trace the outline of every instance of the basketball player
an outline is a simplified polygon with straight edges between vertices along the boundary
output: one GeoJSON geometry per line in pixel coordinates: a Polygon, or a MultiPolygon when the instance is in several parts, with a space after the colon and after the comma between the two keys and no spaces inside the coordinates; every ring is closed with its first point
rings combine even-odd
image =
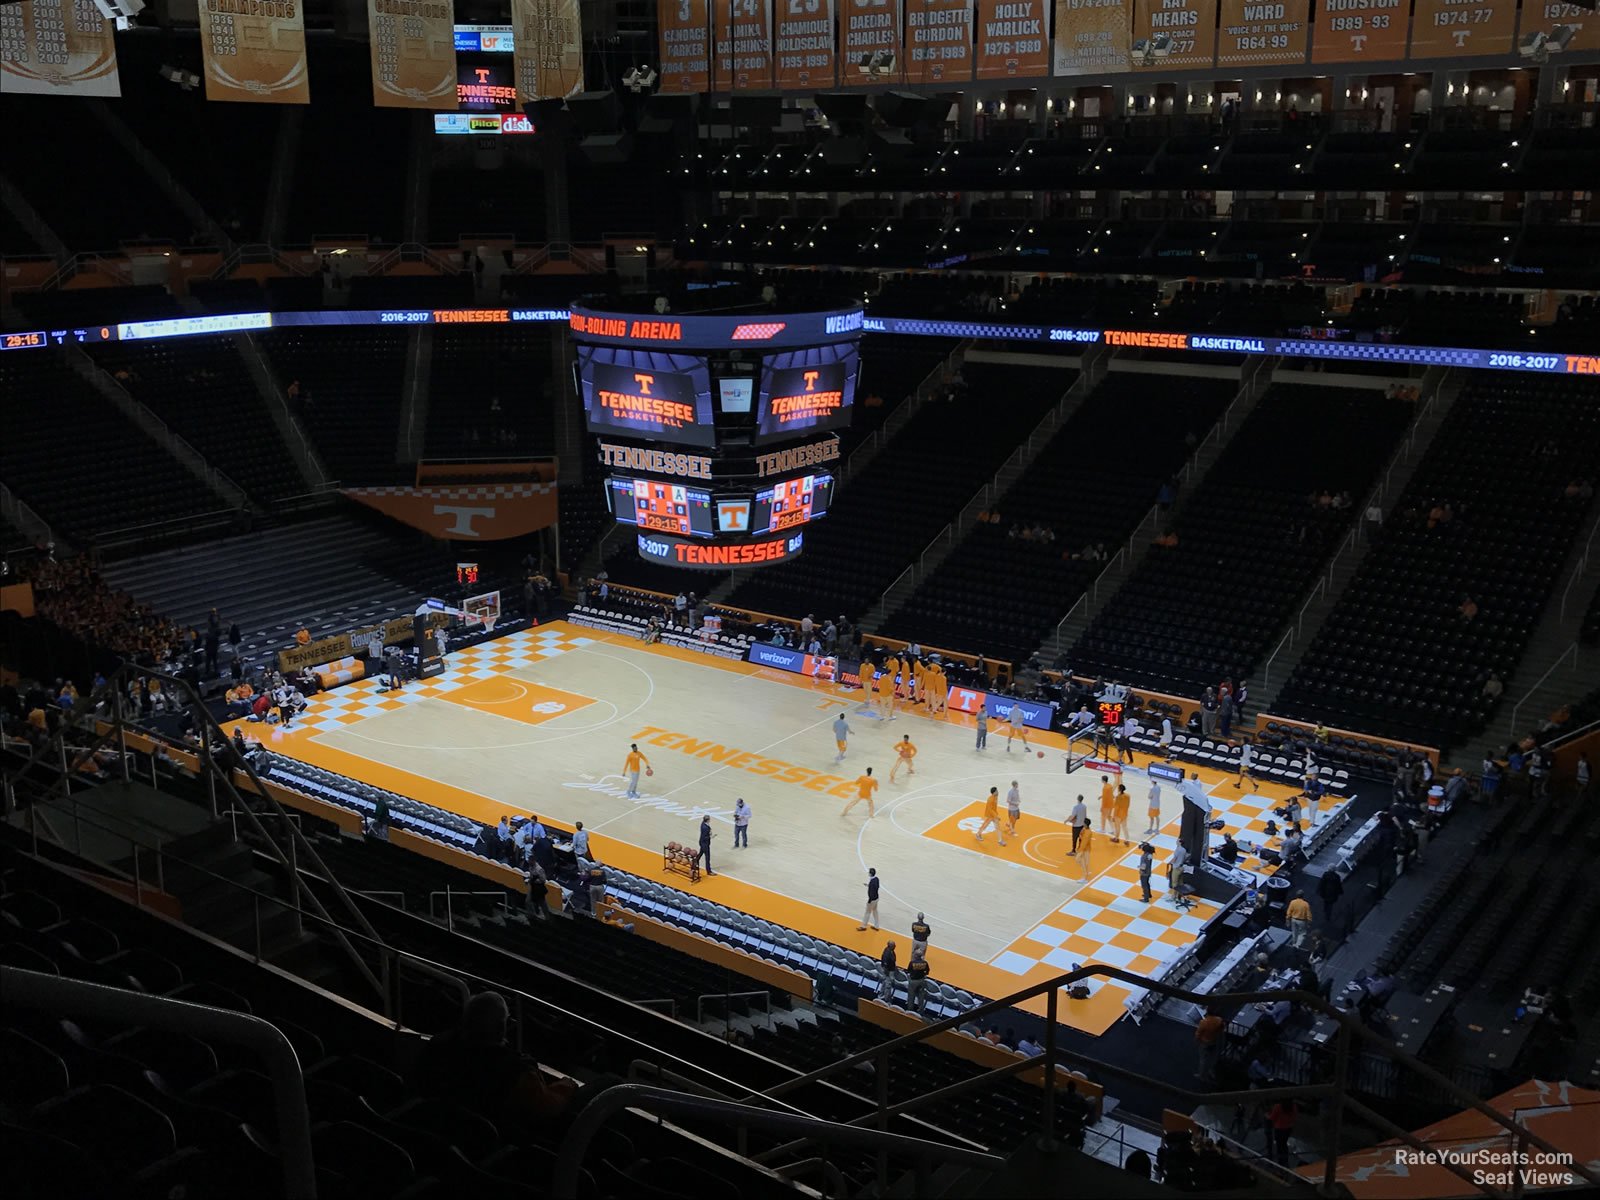
{"type": "Polygon", "coordinates": [[[998,812],[998,787],[991,787],[985,801],[983,817],[976,835],[976,840],[982,843],[984,831],[992,825],[995,829],[998,841],[1001,846],[1007,845],[1000,827],[998,812]]]}
{"type": "Polygon", "coordinates": [[[945,675],[942,667],[935,663],[928,666],[925,673],[924,684],[926,705],[929,715],[936,715],[943,710],[948,691],[945,681],[945,675]]]}
{"type": "Polygon", "coordinates": [[[1090,827],[1084,826],[1080,838],[1075,839],[1075,854],[1083,880],[1088,881],[1090,872],[1092,843],[1094,834],[1090,827]]]}
{"type": "Polygon", "coordinates": [[[906,768],[909,775],[915,775],[914,760],[918,750],[911,741],[909,735],[905,735],[900,742],[894,745],[896,760],[892,766],[889,778],[893,782],[902,766],[906,768]]]}
{"type": "Polygon", "coordinates": [[[1018,712],[1018,706],[1013,705],[1007,714],[1006,719],[1007,724],[1006,751],[1011,752],[1013,738],[1020,738],[1025,753],[1031,750],[1026,734],[1027,727],[1020,718],[1018,712]]]}
{"type": "Polygon", "coordinates": [[[1127,825],[1131,799],[1124,784],[1119,783],[1113,800],[1112,819],[1112,844],[1119,844],[1124,841],[1131,841],[1128,836],[1127,825]]]}
{"type": "Polygon", "coordinates": [[[1115,796],[1115,792],[1108,776],[1102,774],[1102,785],[1100,795],[1100,829],[1102,833],[1108,833],[1111,822],[1115,796]]]}
{"type": "Polygon", "coordinates": [[[925,699],[925,687],[926,669],[920,658],[912,661],[912,676],[911,697],[912,703],[922,703],[925,699]]]}
{"type": "Polygon", "coordinates": [[[1143,836],[1148,837],[1155,835],[1159,830],[1161,822],[1160,817],[1161,785],[1160,780],[1152,778],[1147,798],[1148,827],[1143,836]]]}
{"type": "Polygon", "coordinates": [[[1006,797],[1008,826],[1006,832],[1015,836],[1016,828],[1021,816],[1021,801],[1018,781],[1013,780],[1006,797]]]}
{"type": "Polygon", "coordinates": [[[837,752],[835,762],[842,762],[847,755],[847,740],[851,730],[844,713],[840,712],[833,723],[833,730],[837,748],[837,752]]]}
{"type": "Polygon", "coordinates": [[[636,743],[630,745],[630,752],[625,756],[624,774],[628,780],[628,790],[626,794],[628,798],[639,798],[638,790],[641,768],[649,770],[649,760],[640,752],[636,743]]]}
{"type": "Polygon", "coordinates": [[[895,720],[895,678],[896,660],[890,658],[885,664],[883,672],[877,680],[877,693],[881,717],[890,720],[895,720]]]}
{"type": "Polygon", "coordinates": [[[860,662],[858,678],[862,689],[862,694],[857,712],[870,714],[873,710],[875,690],[875,669],[870,660],[864,659],[860,662]]]}
{"type": "Polygon", "coordinates": [[[879,786],[879,781],[872,776],[872,767],[867,767],[864,774],[855,781],[858,791],[858,796],[850,801],[841,812],[841,816],[846,816],[856,804],[864,800],[868,805],[868,820],[872,819],[875,815],[874,794],[879,786]]]}
{"type": "Polygon", "coordinates": [[[1242,738],[1236,773],[1235,788],[1241,790],[1244,776],[1248,773],[1254,782],[1255,777],[1254,764],[1255,746],[1247,739],[1242,738]]]}

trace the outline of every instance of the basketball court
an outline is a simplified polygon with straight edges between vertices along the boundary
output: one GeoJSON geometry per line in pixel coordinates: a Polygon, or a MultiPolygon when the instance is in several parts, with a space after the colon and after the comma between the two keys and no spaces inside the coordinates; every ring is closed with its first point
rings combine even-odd
{"type": "MultiPolygon", "coordinates": [[[[1096,832],[1088,880],[1068,854],[1068,810],[1081,792],[1098,826],[1099,773],[1087,768],[1067,775],[1062,735],[1028,731],[1035,753],[1006,749],[1005,726],[992,721],[986,751],[976,751],[971,717],[956,712],[931,718],[906,708],[891,722],[859,711],[859,693],[796,675],[555,622],[450,653],[444,674],[388,694],[371,678],[316,695],[290,729],[244,725],[278,752],[491,824],[505,814],[536,813],[564,825],[583,820],[600,861],[876,957],[891,936],[906,961],[911,921],[922,910],[933,929],[930,956],[933,978],[994,998],[1090,961],[1147,973],[1191,941],[1214,909],[1202,902],[1181,912],[1167,899],[1163,867],[1174,846],[1181,804],[1174,786],[1164,786],[1153,904],[1140,900],[1135,849],[1096,832]],[[713,876],[694,884],[662,870],[661,846],[670,841],[694,844],[705,812],[714,819],[713,876]],[[1020,784],[1024,817],[1004,848],[990,831],[980,845],[973,836],[990,786],[1005,794],[1014,779],[1020,784]],[[882,879],[881,931],[859,932],[869,865],[882,879]],[[867,765],[882,782],[873,820],[862,803],[840,815],[867,765]],[[621,767],[635,741],[654,771],[630,800],[621,767]],[[891,783],[892,743],[907,733],[918,747],[914,773],[891,783]],[[741,795],[753,808],[748,849],[733,849],[732,809],[741,795]],[[852,729],[847,759],[838,764],[831,723],[843,711],[852,729]]],[[[1258,831],[1289,789],[1266,782],[1236,790],[1230,777],[1202,770],[1216,809],[1232,831],[1258,831]]],[[[1103,982],[1085,1000],[1061,999],[1062,1020],[1091,1033],[1102,1033],[1124,1013],[1125,987],[1103,982]]],[[[1135,842],[1145,826],[1147,777],[1125,767],[1135,842]]]]}

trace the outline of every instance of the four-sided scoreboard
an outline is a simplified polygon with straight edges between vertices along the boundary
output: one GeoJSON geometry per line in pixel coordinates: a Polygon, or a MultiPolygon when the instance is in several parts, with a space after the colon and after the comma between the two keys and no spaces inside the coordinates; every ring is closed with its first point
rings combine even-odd
{"type": "Polygon", "coordinates": [[[864,321],[860,308],[782,314],[689,315],[604,312],[576,306],[570,312],[570,334],[576,349],[575,380],[589,432],[597,435],[608,509],[619,523],[635,527],[640,557],[672,566],[711,570],[774,564],[801,554],[808,525],[826,514],[832,502],[840,459],[839,430],[848,426],[853,410],[864,321]]]}

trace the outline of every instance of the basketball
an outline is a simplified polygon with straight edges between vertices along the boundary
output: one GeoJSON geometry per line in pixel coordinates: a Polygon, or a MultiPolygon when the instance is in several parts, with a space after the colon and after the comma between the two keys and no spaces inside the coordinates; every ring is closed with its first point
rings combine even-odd
{"type": "Polygon", "coordinates": [[[1037,757],[1041,759],[1045,758],[1045,752],[1041,750],[1037,752],[1037,757]]]}
{"type": "Polygon", "coordinates": [[[648,777],[653,777],[653,768],[647,766],[645,772],[648,777]]]}

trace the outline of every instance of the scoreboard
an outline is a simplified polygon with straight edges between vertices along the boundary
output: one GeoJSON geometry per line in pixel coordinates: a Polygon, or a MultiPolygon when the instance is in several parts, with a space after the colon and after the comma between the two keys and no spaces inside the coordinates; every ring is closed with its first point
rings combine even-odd
{"type": "Polygon", "coordinates": [[[617,523],[634,528],[640,555],[648,560],[701,570],[763,565],[790,560],[803,551],[805,528],[826,515],[834,499],[839,443],[834,431],[847,427],[853,414],[859,371],[858,343],[866,325],[860,308],[745,316],[606,312],[575,306],[569,314],[568,331],[575,346],[574,381],[589,432],[598,436],[609,511],[617,523]]]}

